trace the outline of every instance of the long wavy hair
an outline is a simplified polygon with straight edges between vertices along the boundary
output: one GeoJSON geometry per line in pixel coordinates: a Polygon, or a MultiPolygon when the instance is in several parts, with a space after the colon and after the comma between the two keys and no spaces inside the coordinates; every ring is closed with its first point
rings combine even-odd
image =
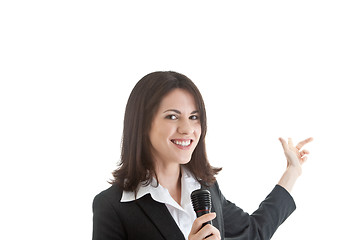
{"type": "Polygon", "coordinates": [[[197,87],[189,78],[182,74],[171,71],[157,71],[149,74],[145,76],[136,84],[131,93],[128,100],[125,111],[123,133],[121,145],[121,158],[118,167],[113,173],[114,178],[111,182],[112,184],[116,183],[120,185],[124,190],[137,192],[138,187],[140,182],[150,183],[153,177],[157,178],[153,159],[151,153],[151,145],[149,135],[152,121],[162,99],[166,95],[171,91],[177,88],[186,90],[193,95],[196,104],[200,114],[201,134],[199,141],[193,153],[190,161],[185,165],[192,173],[200,183],[207,186],[211,185],[216,181],[215,176],[222,169],[213,167],[209,164],[206,152],[205,143],[205,138],[207,130],[207,123],[205,105],[202,97],[197,87]]]}

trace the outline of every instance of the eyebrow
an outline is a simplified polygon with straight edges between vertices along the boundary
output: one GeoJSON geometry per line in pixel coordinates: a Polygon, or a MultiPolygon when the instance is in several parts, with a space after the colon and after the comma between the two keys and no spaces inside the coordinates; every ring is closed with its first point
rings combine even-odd
{"type": "MultiPolygon", "coordinates": [[[[173,112],[178,113],[176,114],[180,114],[182,113],[178,110],[174,109],[169,109],[165,111],[164,112],[164,113],[172,111],[173,112]]],[[[191,113],[191,114],[200,113],[198,112],[200,111],[196,110],[192,112],[191,113]]]]}

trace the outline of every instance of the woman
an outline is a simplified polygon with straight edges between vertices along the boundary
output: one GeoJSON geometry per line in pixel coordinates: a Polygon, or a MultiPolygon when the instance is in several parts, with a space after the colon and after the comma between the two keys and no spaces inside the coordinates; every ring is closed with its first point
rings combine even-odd
{"type": "Polygon", "coordinates": [[[155,72],[147,75],[138,82],[131,93],[125,111],[121,161],[118,169],[113,172],[114,179],[111,187],[96,196],[93,203],[93,240],[148,239],[187,239],[191,240],[208,239],[270,239],[278,227],[295,209],[295,203],[289,193],[297,178],[301,173],[301,166],[310,152],[300,149],[313,139],[311,137],[294,146],[290,138],[288,142],[280,138],[287,160],[287,169],[273,190],[251,216],[224,198],[214,176],[222,169],[213,167],[208,162],[205,149],[205,136],[207,131],[205,106],[200,92],[191,80],[184,75],[174,72],[155,72]],[[201,188],[207,189],[211,192],[212,212],[197,218],[191,204],[190,197],[191,192],[201,188]],[[201,226],[208,221],[212,221],[212,225],[201,226]]]}

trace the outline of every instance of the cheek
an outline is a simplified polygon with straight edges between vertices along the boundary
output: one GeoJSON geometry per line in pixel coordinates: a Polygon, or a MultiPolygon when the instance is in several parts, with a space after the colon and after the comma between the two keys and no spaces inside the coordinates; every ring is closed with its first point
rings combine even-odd
{"type": "Polygon", "coordinates": [[[199,124],[200,125],[196,125],[195,130],[195,135],[197,139],[199,139],[201,135],[201,131],[202,133],[201,129],[201,125],[199,124]]]}
{"type": "Polygon", "coordinates": [[[198,123],[196,126],[196,130],[198,133],[200,135],[202,131],[201,132],[202,127],[201,129],[201,123],[198,123]]]}
{"type": "Polygon", "coordinates": [[[150,133],[149,135],[150,137],[150,142],[151,144],[155,149],[160,147],[163,141],[163,134],[161,128],[157,128],[155,125],[154,127],[150,133]]]}
{"type": "Polygon", "coordinates": [[[159,126],[157,133],[157,136],[160,138],[164,141],[165,140],[170,140],[168,139],[172,137],[170,136],[173,136],[175,131],[177,130],[173,128],[173,126],[166,124],[161,124],[163,125],[159,126]]]}

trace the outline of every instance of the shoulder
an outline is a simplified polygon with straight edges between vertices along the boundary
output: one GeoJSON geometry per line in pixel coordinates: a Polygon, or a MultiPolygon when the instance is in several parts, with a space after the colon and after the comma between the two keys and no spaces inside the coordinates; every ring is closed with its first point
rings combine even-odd
{"type": "Polygon", "coordinates": [[[128,239],[125,233],[124,227],[126,216],[121,206],[120,201],[122,194],[122,190],[119,185],[115,184],[96,195],[93,201],[93,239],[128,239]]]}
{"type": "Polygon", "coordinates": [[[219,185],[217,181],[216,180],[213,184],[209,185],[202,185],[202,188],[208,189],[211,193],[212,194],[211,196],[215,195],[216,197],[220,197],[222,195],[220,190],[219,185]]]}
{"type": "Polygon", "coordinates": [[[97,207],[97,206],[106,204],[107,205],[112,205],[115,203],[119,203],[121,199],[123,192],[122,188],[117,184],[113,184],[112,186],[96,195],[94,198],[93,203],[93,208],[97,207]]]}
{"type": "Polygon", "coordinates": [[[223,195],[222,194],[217,181],[216,180],[213,184],[209,185],[202,185],[202,188],[210,191],[212,201],[214,205],[219,205],[223,204],[224,199],[225,200],[223,195]]]}

